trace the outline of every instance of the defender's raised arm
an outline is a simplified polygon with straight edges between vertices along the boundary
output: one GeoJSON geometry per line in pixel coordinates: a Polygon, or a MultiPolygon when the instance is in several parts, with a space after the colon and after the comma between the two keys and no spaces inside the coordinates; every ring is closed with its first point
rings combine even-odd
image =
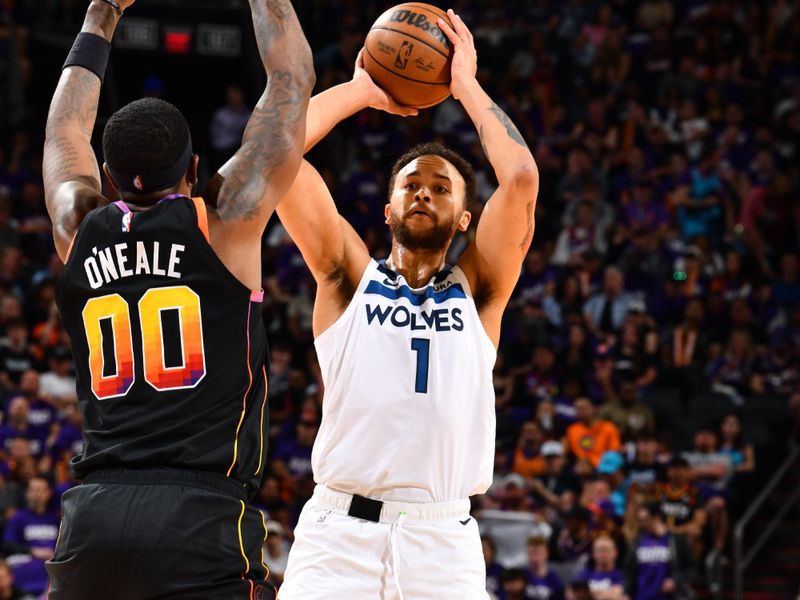
{"type": "Polygon", "coordinates": [[[268,79],[266,89],[256,106],[245,130],[242,147],[222,169],[210,186],[216,196],[216,205],[220,219],[225,222],[237,222],[240,228],[257,232],[259,237],[272,212],[296,176],[303,152],[306,115],[309,99],[315,80],[311,51],[289,0],[250,0],[258,47],[268,79]]]}
{"type": "Polygon", "coordinates": [[[81,31],[66,62],[50,107],[47,121],[43,163],[43,174],[47,209],[53,224],[55,246],[62,260],[66,260],[69,245],[82,219],[91,209],[106,202],[101,192],[100,172],[91,144],[91,138],[96,118],[102,80],[110,51],[110,43],[123,10],[133,4],[135,0],[119,0],[119,11],[112,4],[99,0],[93,0],[89,6],[81,31]]]}

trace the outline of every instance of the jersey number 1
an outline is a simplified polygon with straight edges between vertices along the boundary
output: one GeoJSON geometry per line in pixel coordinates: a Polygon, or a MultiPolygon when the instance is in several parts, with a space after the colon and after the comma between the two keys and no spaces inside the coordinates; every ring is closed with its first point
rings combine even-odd
{"type": "Polygon", "coordinates": [[[135,380],[135,360],[142,360],[145,380],[150,386],[159,391],[194,388],[206,374],[200,303],[199,295],[186,286],[151,288],[140,299],[137,306],[141,333],[141,357],[135,357],[132,340],[131,309],[127,301],[117,293],[90,299],[86,304],[82,313],[89,351],[89,365],[92,392],[100,400],[127,395],[135,380]]]}
{"type": "Polygon", "coordinates": [[[430,340],[422,338],[412,338],[411,343],[411,347],[412,351],[416,352],[416,370],[415,393],[428,393],[428,381],[430,340]]]}

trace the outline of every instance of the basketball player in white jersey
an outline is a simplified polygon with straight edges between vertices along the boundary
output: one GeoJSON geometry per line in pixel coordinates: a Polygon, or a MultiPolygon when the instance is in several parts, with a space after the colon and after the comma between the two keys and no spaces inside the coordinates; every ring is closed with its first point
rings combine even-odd
{"type": "MultiPolygon", "coordinates": [[[[449,12],[455,30],[439,22],[454,46],[451,90],[473,120],[500,185],[485,207],[474,240],[453,268],[443,262],[456,231],[467,231],[472,216],[466,206],[475,189],[473,170],[458,155],[435,144],[416,148],[399,160],[394,170],[385,217],[393,235],[391,258],[377,263],[352,227],[342,219],[319,173],[306,161],[277,213],[300,249],[318,284],[313,323],[315,342],[325,386],[322,421],[311,459],[317,488],[301,515],[279,599],[284,600],[486,599],[484,562],[477,524],[469,515],[469,496],[485,492],[491,482],[495,441],[495,420],[492,376],[502,317],[533,235],[538,176],[534,159],[515,126],[476,81],[477,57],[471,34],[460,18],[449,12]]],[[[406,115],[415,111],[396,106],[358,66],[354,80],[313,97],[307,116],[307,150],[337,123],[367,105],[406,115]]]]}

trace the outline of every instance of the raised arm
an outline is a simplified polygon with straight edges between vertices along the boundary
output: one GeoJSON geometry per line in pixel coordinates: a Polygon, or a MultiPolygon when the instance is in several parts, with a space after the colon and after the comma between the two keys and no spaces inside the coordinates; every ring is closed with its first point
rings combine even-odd
{"type": "Polygon", "coordinates": [[[313,327],[315,337],[319,335],[338,318],[347,306],[370,259],[366,246],[350,224],[339,214],[332,197],[323,179],[314,167],[304,160],[296,178],[277,210],[278,216],[299,249],[317,283],[317,295],[314,312],[313,327]]]}
{"type": "Polygon", "coordinates": [[[494,323],[487,322],[486,311],[481,312],[484,324],[492,337],[499,338],[499,319],[518,279],[521,264],[530,246],[534,230],[534,215],[539,183],[538,171],[532,155],[519,131],[504,112],[491,99],[476,80],[477,58],[472,35],[461,19],[451,9],[448,13],[455,30],[440,18],[439,26],[448,36],[454,47],[451,90],[454,97],[460,101],[477,129],[486,155],[494,170],[499,186],[484,208],[477,230],[475,243],[466,251],[459,263],[468,277],[477,296],[486,299],[485,307],[496,316],[496,336],[494,323]]]}
{"type": "MultiPolygon", "coordinates": [[[[47,121],[43,163],[43,175],[47,208],[52,222],[55,246],[62,260],[66,262],[69,246],[84,216],[95,207],[108,202],[103,196],[99,168],[91,144],[92,131],[95,124],[101,86],[101,73],[96,73],[85,66],[74,64],[64,68],[51,103],[47,121]]],[[[83,46],[81,54],[84,62],[103,65],[110,49],[110,43],[121,14],[110,4],[99,0],[93,0],[88,8],[81,31],[83,46]]],[[[134,0],[120,0],[119,4],[122,10],[133,4],[134,0]]],[[[74,50],[67,63],[73,63],[74,50]]]]}
{"type": "Polygon", "coordinates": [[[352,80],[332,87],[312,97],[309,104],[306,127],[305,152],[307,152],[326,136],[339,122],[368,107],[380,110],[399,116],[413,116],[418,114],[417,109],[397,104],[388,94],[373,82],[363,65],[363,48],[358,54],[352,80]]]}
{"type": "Polygon", "coordinates": [[[251,116],[244,133],[241,147],[209,184],[210,196],[206,200],[215,205],[226,241],[235,246],[238,239],[255,252],[268,219],[296,176],[302,158],[308,102],[315,80],[311,51],[289,0],[249,0],[259,50],[267,78],[267,85],[251,116]]]}

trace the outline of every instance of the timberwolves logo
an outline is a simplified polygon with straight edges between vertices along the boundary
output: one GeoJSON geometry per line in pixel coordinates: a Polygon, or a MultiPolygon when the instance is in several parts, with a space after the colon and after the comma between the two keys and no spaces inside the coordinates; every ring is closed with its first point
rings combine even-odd
{"type": "Polygon", "coordinates": [[[405,70],[409,61],[410,56],[414,48],[414,44],[407,41],[403,41],[401,46],[397,54],[395,61],[395,67],[401,70],[405,70]]]}
{"type": "Polygon", "coordinates": [[[141,176],[136,176],[133,181],[133,185],[139,190],[143,190],[144,187],[143,182],[141,176]]]}

